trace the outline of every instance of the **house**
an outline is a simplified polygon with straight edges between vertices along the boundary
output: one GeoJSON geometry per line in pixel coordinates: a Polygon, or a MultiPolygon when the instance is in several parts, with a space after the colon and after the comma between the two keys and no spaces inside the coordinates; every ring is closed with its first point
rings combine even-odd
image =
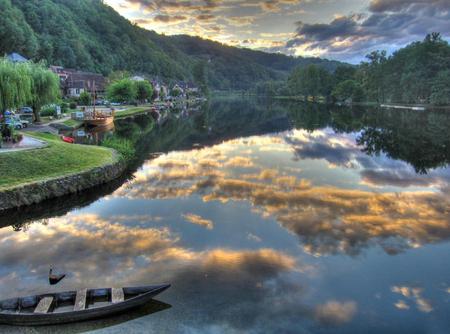
{"type": "Polygon", "coordinates": [[[29,60],[18,53],[12,53],[8,55],[6,55],[6,58],[12,62],[17,63],[27,62],[29,60]]]}
{"type": "Polygon", "coordinates": [[[62,67],[58,66],[51,66],[50,68],[60,79],[61,88],[63,92],[66,97],[78,97],[84,92],[88,92],[93,93],[94,91],[98,94],[103,94],[105,91],[106,83],[106,79],[101,74],[88,72],[79,71],[72,69],[66,69],[62,67]]]}
{"type": "Polygon", "coordinates": [[[105,91],[106,83],[106,79],[101,74],[86,72],[77,71],[69,74],[69,75],[65,81],[65,95],[71,97],[79,97],[81,93],[86,92],[96,92],[96,94],[103,94],[105,91]]]}

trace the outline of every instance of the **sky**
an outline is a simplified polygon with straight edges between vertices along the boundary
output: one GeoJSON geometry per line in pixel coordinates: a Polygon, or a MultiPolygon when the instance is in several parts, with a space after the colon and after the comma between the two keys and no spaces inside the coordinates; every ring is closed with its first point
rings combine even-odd
{"type": "Polygon", "coordinates": [[[261,1],[249,0],[104,0],[126,18],[144,28],[168,35],[181,34],[193,35],[217,41],[229,45],[300,56],[314,56],[356,63],[361,62],[366,54],[378,49],[384,49],[390,53],[414,41],[423,39],[428,32],[440,32],[448,40],[450,36],[450,0],[265,0],[261,1]]]}

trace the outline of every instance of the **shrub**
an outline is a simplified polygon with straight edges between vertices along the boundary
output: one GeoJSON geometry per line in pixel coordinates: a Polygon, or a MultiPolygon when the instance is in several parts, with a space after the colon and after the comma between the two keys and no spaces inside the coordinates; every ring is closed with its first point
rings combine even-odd
{"type": "Polygon", "coordinates": [[[134,157],[135,153],[135,149],[131,141],[126,139],[114,137],[115,136],[111,136],[104,139],[101,145],[105,147],[111,148],[114,149],[120,153],[125,161],[131,161],[134,157]]]}
{"type": "Polygon", "coordinates": [[[91,99],[92,101],[91,95],[87,92],[83,92],[80,94],[79,101],[80,105],[87,106],[91,104],[91,99]]]}
{"type": "Polygon", "coordinates": [[[77,103],[75,102],[70,102],[69,107],[70,109],[75,110],[77,107],[77,103]]]}
{"type": "Polygon", "coordinates": [[[67,112],[69,108],[69,104],[68,104],[64,102],[62,102],[60,106],[61,107],[61,111],[62,113],[66,113],[67,112]]]}
{"type": "Polygon", "coordinates": [[[54,105],[47,105],[42,108],[40,113],[42,117],[43,116],[55,116],[56,112],[56,106],[54,105]]]}

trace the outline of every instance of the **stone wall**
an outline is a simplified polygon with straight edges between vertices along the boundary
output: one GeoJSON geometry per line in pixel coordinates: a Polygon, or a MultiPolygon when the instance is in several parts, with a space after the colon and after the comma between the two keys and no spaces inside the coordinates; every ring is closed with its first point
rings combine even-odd
{"type": "Polygon", "coordinates": [[[95,168],[88,171],[43,181],[35,182],[3,191],[0,191],[0,212],[4,210],[11,209],[38,203],[48,199],[59,197],[65,195],[82,191],[95,186],[109,182],[119,177],[126,169],[126,163],[119,159],[117,162],[100,167],[95,168]]]}

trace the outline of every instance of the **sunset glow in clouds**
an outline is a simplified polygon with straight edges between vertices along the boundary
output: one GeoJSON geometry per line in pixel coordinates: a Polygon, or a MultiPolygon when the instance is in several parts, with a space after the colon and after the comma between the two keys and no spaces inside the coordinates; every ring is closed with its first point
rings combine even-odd
{"type": "Polygon", "coordinates": [[[291,55],[318,56],[358,63],[368,53],[376,49],[385,49],[392,51],[411,42],[423,39],[427,33],[436,31],[442,33],[447,39],[450,35],[450,2],[446,0],[267,0],[263,1],[223,0],[180,0],[106,0],[105,2],[131,21],[144,28],[168,35],[183,34],[198,36],[234,46],[247,47],[272,52],[280,52],[291,55]]]}

